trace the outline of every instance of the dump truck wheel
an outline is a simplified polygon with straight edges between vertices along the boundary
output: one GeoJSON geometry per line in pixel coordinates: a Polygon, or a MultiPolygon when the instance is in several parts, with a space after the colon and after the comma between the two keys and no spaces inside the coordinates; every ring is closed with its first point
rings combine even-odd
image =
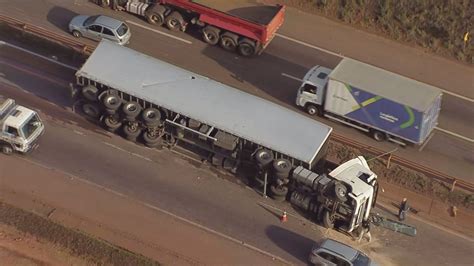
{"type": "Polygon", "coordinates": [[[220,46],[226,50],[229,51],[235,51],[238,45],[238,35],[228,32],[226,32],[222,34],[220,38],[220,46]]]}
{"type": "Polygon", "coordinates": [[[156,5],[153,9],[146,13],[146,16],[148,23],[155,25],[161,26],[164,22],[165,21],[164,16],[166,9],[164,6],[160,5],[156,5]]]}
{"type": "Polygon", "coordinates": [[[243,38],[239,43],[238,47],[238,51],[242,56],[247,57],[255,55],[256,49],[255,44],[252,40],[245,38],[243,38]]]}
{"type": "Polygon", "coordinates": [[[218,28],[211,26],[207,26],[202,30],[203,36],[203,38],[205,42],[211,45],[216,45],[219,41],[219,37],[220,31],[218,28]]]}
{"type": "Polygon", "coordinates": [[[179,31],[184,24],[184,20],[182,16],[179,12],[175,11],[174,11],[166,17],[165,21],[167,28],[173,31],[179,31]]]}

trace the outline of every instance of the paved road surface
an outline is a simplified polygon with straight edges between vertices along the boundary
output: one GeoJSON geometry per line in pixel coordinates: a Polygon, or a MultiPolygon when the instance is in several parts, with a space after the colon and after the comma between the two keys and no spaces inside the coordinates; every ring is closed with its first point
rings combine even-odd
{"type": "MultiPolygon", "coordinates": [[[[40,141],[40,148],[27,157],[39,164],[80,177],[88,181],[114,190],[135,199],[142,201],[213,229],[275,254],[296,264],[304,264],[313,240],[318,240],[324,235],[348,241],[346,237],[332,231],[326,232],[321,227],[292,219],[283,227],[274,213],[262,208],[257,203],[263,200],[256,192],[236,183],[234,179],[230,180],[219,178],[211,171],[197,166],[167,151],[152,150],[125,141],[119,137],[111,135],[87,120],[70,112],[68,105],[68,95],[62,87],[45,79],[46,75],[34,76],[20,72],[6,64],[2,64],[3,73],[2,82],[12,82],[20,85],[25,91],[8,87],[2,87],[2,94],[17,99],[20,103],[39,110],[46,121],[46,133],[40,141]]],[[[369,245],[358,245],[350,242],[386,264],[413,265],[423,263],[437,265],[468,264],[473,243],[410,219],[409,223],[418,227],[418,237],[410,238],[391,232],[374,230],[374,236],[378,240],[369,245]]],[[[295,212],[286,204],[279,205],[269,200],[270,204],[295,212]]]]}
{"type": "MultiPolygon", "coordinates": [[[[64,30],[70,18],[77,13],[83,14],[106,13],[128,21],[134,34],[130,47],[239,88],[299,111],[294,105],[295,91],[299,83],[283,74],[301,78],[309,67],[318,64],[333,68],[341,58],[281,37],[275,38],[264,54],[258,58],[244,59],[215,47],[206,46],[198,37],[182,33],[172,33],[162,28],[151,28],[141,20],[128,14],[102,9],[83,0],[71,1],[45,0],[33,3],[29,1],[4,2],[3,5],[9,14],[52,30],[65,34],[64,30]],[[157,31],[177,37],[173,39],[157,31]]],[[[298,13],[296,18],[294,11],[290,11],[287,21],[282,30],[283,34],[325,47],[338,51],[344,51],[344,55],[348,55],[427,82],[466,96],[471,97],[473,72],[472,68],[451,61],[428,56],[418,51],[385,41],[371,35],[364,34],[319,18],[298,13]],[[314,25],[321,25],[317,34],[310,34],[297,23],[307,24],[311,19],[315,20],[314,25]],[[341,37],[348,35],[355,45],[352,49],[341,42],[341,37]],[[395,47],[404,53],[393,59],[395,47]],[[324,29],[332,29],[330,35],[320,31],[324,29]],[[416,56],[419,60],[408,60],[416,56]],[[446,80],[454,86],[447,86],[446,80]],[[420,61],[429,66],[420,65],[420,61]],[[363,49],[363,44],[370,45],[363,49]],[[328,38],[317,38],[328,35],[328,38]],[[448,66],[440,69],[440,65],[448,66]],[[449,70],[449,76],[444,74],[449,70]],[[368,56],[372,51],[374,55],[368,56]]],[[[419,147],[400,148],[397,154],[414,161],[431,167],[460,178],[474,181],[471,173],[474,169],[473,157],[474,143],[437,131],[434,136],[424,148],[422,152],[418,151],[419,147]]],[[[474,116],[472,103],[446,94],[443,100],[440,127],[472,139],[474,135],[470,118],[474,116]]],[[[324,119],[316,118],[334,127],[336,132],[387,151],[392,150],[396,145],[389,143],[377,143],[358,131],[324,119]]]]}

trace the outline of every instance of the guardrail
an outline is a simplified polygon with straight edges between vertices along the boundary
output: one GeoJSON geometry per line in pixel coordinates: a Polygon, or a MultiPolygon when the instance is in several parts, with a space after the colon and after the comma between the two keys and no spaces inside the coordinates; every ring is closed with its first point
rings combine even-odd
{"type": "MultiPolygon", "coordinates": [[[[44,29],[40,27],[25,23],[19,20],[0,14],[0,22],[5,22],[11,26],[37,35],[41,37],[53,40],[67,46],[71,47],[76,50],[89,56],[96,47],[87,45],[86,45],[72,38],[44,29]]],[[[474,192],[474,184],[451,176],[446,174],[419,164],[410,161],[395,155],[390,154],[390,161],[396,162],[398,164],[419,172],[424,174],[428,177],[433,178],[447,184],[453,190],[457,187],[470,192],[474,192]]],[[[375,156],[380,156],[388,153],[384,151],[355,141],[338,134],[333,133],[331,139],[336,141],[353,147],[369,153],[375,156]]]]}
{"type": "Polygon", "coordinates": [[[6,23],[10,26],[39,36],[39,37],[46,38],[72,48],[79,52],[87,55],[91,54],[95,47],[86,45],[71,37],[67,36],[47,30],[38,26],[32,25],[21,21],[17,19],[13,18],[0,14],[0,22],[6,23]]]}
{"type": "MultiPolygon", "coordinates": [[[[448,184],[452,191],[457,187],[465,190],[470,192],[474,192],[474,184],[454,177],[441,172],[416,163],[403,158],[392,154],[388,154],[390,161],[406,167],[416,171],[422,173],[428,177],[433,178],[441,182],[448,184]]],[[[375,156],[380,156],[388,153],[387,152],[371,146],[357,142],[353,140],[338,134],[332,133],[331,139],[369,153],[375,156]]]]}

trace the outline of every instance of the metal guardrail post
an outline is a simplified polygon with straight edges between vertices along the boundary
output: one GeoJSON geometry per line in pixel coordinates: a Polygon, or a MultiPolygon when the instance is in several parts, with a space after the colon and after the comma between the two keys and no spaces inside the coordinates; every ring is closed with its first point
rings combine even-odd
{"type": "Polygon", "coordinates": [[[452,191],[450,192],[454,191],[456,183],[457,183],[457,181],[455,178],[452,183],[450,191],[452,191]]]}

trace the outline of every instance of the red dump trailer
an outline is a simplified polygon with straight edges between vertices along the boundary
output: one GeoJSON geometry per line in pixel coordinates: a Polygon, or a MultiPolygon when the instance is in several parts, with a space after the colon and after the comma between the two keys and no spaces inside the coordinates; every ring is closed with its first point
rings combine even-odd
{"type": "Polygon", "coordinates": [[[175,0],[93,0],[98,4],[118,10],[126,11],[143,17],[151,24],[160,25],[164,25],[171,30],[178,30],[185,31],[190,23],[199,27],[204,41],[211,45],[219,45],[223,48],[229,51],[236,51],[245,56],[249,56],[260,54],[272,40],[280,26],[283,24],[285,15],[285,6],[281,5],[269,6],[256,6],[246,10],[256,14],[251,18],[240,11],[240,14],[224,11],[209,7],[202,3],[207,1],[175,0]],[[262,14],[258,14],[260,9],[262,14]]]}

